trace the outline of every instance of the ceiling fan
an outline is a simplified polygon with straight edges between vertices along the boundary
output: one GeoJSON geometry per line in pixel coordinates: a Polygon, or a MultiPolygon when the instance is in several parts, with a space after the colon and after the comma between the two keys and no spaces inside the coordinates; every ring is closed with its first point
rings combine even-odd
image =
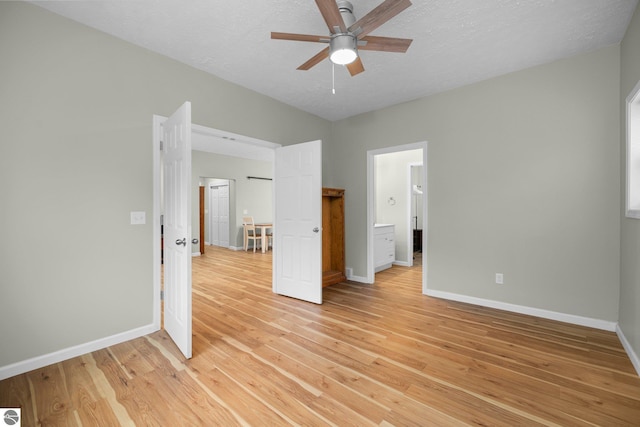
{"type": "Polygon", "coordinates": [[[364,71],[364,67],[358,54],[358,50],[366,50],[405,53],[413,40],[411,39],[371,36],[367,35],[403,11],[412,4],[410,0],[385,0],[365,16],[356,21],[353,12],[353,6],[349,1],[339,0],[316,0],[317,5],[328,27],[330,35],[326,36],[272,32],[270,38],[275,39],[326,43],[330,45],[297,68],[299,70],[308,70],[323,60],[328,57],[335,64],[346,65],[351,75],[354,76],[364,71]]]}

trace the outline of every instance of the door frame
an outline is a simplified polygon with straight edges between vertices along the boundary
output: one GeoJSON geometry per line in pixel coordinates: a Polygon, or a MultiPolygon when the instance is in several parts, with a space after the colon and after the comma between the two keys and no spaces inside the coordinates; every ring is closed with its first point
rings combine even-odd
{"type": "MultiPolygon", "coordinates": [[[[167,120],[166,116],[153,114],[152,119],[152,200],[152,219],[152,234],[152,253],[153,299],[152,317],[154,330],[162,329],[161,296],[161,220],[163,197],[161,155],[162,124],[167,120]]],[[[280,144],[254,138],[192,123],[192,132],[208,136],[217,140],[231,140],[236,147],[243,146],[249,154],[257,147],[271,149],[275,154],[275,148],[280,147],[280,144]]]]}
{"type": "Polygon", "coordinates": [[[375,271],[373,247],[374,243],[375,203],[375,181],[374,160],[376,155],[392,153],[411,150],[422,149],[422,157],[423,171],[422,180],[423,198],[422,202],[423,206],[422,215],[423,230],[422,265],[422,293],[426,295],[427,289],[427,258],[428,211],[428,190],[427,184],[428,168],[427,157],[428,141],[413,143],[371,150],[367,150],[367,283],[372,284],[375,282],[375,271]]]}

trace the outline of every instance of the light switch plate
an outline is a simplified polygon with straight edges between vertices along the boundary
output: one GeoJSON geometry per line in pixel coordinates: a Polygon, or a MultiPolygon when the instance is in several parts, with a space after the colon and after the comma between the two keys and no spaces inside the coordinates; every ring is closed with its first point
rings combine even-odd
{"type": "Polygon", "coordinates": [[[131,225],[142,225],[146,223],[146,213],[143,211],[134,211],[130,212],[130,221],[131,225]]]}

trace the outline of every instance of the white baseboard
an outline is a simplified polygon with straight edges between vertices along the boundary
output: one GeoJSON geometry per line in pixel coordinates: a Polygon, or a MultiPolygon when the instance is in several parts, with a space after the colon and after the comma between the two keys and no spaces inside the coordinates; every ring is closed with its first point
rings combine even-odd
{"type": "Polygon", "coordinates": [[[592,328],[614,332],[616,332],[617,322],[603,320],[585,317],[541,309],[474,297],[458,294],[434,290],[427,290],[425,294],[429,296],[487,307],[539,317],[592,328]]]}
{"type": "Polygon", "coordinates": [[[8,378],[72,358],[95,351],[149,334],[158,330],[157,325],[150,324],[145,326],[111,336],[86,343],[64,349],[58,351],[0,367],[0,381],[8,378]]]}
{"type": "Polygon", "coordinates": [[[197,257],[201,256],[201,252],[197,251],[199,252],[192,252],[192,257],[197,257]]]}
{"type": "Polygon", "coordinates": [[[616,332],[621,342],[635,369],[640,377],[640,358],[635,352],[631,345],[626,338],[624,334],[617,324],[616,332]]]}
{"type": "Polygon", "coordinates": [[[367,277],[360,276],[348,275],[347,278],[347,280],[353,281],[365,284],[370,284],[372,283],[368,281],[367,277]]]}

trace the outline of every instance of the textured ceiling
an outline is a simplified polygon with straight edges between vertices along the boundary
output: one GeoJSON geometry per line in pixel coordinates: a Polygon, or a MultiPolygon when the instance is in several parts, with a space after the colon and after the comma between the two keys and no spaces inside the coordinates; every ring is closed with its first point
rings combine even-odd
{"type": "MultiPolygon", "coordinates": [[[[313,0],[77,0],[73,1],[32,1],[37,5],[100,30],[329,120],[337,120],[440,92],[518,70],[619,43],[623,37],[637,3],[633,0],[414,0],[413,5],[370,34],[414,39],[406,54],[365,51],[359,52],[366,71],[352,78],[342,66],[335,67],[335,94],[332,94],[332,65],[327,59],[309,71],[299,71],[295,68],[324,48],[322,44],[269,39],[271,31],[325,35],[328,29],[313,0]]],[[[356,19],[361,18],[383,0],[352,0],[356,19]]]]}

